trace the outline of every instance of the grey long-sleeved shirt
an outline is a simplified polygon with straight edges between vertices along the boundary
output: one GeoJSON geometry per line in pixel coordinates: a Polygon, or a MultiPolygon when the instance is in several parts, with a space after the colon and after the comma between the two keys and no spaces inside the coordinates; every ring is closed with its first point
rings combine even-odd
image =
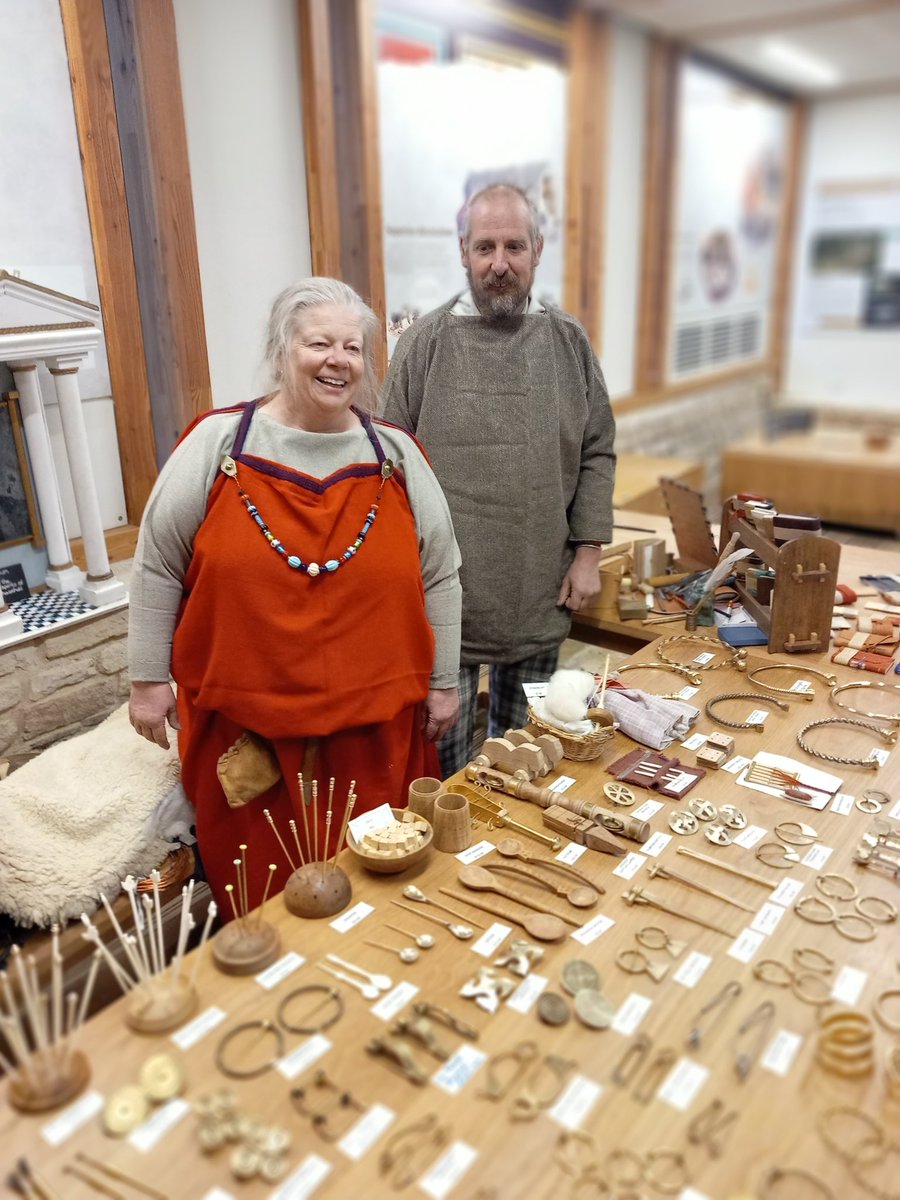
{"type": "MultiPolygon", "coordinates": [[[[208,495],[216,478],[223,455],[230,452],[242,414],[223,410],[200,422],[172,454],[159,475],[143,517],[130,586],[129,654],[130,677],[134,681],[165,681],[169,680],[172,640],[186,572],[192,554],[193,540],[205,514],[208,495]]],[[[460,587],[458,573],[460,558],[446,501],[425,456],[407,433],[376,423],[376,431],[386,454],[403,473],[417,531],[428,621],[435,632],[435,659],[431,680],[433,689],[456,686],[459,661],[460,587]]],[[[374,450],[362,425],[341,433],[312,433],[284,426],[260,409],[254,415],[244,447],[247,453],[276,462],[321,479],[353,462],[376,462],[374,450]]]]}

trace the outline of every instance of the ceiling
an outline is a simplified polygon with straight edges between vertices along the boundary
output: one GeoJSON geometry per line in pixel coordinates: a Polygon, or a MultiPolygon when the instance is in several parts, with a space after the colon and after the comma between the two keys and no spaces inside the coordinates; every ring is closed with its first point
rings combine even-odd
{"type": "Polygon", "coordinates": [[[582,0],[585,8],[610,11],[631,22],[655,30],[793,92],[813,96],[831,96],[900,91],[900,0],[582,0]]]}

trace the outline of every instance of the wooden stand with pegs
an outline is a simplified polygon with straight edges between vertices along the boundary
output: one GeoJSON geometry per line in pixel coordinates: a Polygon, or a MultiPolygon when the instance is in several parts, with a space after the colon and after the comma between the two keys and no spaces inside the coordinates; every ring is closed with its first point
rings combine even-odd
{"type": "Polygon", "coordinates": [[[341,911],[349,904],[352,894],[350,880],[337,863],[355,801],[355,780],[350,783],[341,828],[333,858],[328,860],[328,848],[333,817],[335,780],[330,778],[327,806],[325,814],[325,834],[320,856],[318,824],[318,782],[314,779],[311,784],[312,810],[312,830],[310,825],[305,798],[303,775],[299,774],[298,779],[303,816],[305,849],[301,847],[296,821],[289,822],[294,836],[300,865],[295,865],[268,809],[264,813],[284,853],[292,872],[284,888],[283,895],[285,906],[293,915],[310,919],[327,917],[341,911]]]}
{"type": "MultiPolygon", "coordinates": [[[[278,957],[281,947],[280,936],[274,926],[263,920],[262,913],[277,868],[276,864],[269,864],[269,872],[260,904],[254,916],[249,909],[247,878],[247,844],[241,844],[242,858],[235,860],[238,884],[238,903],[235,907],[233,884],[226,885],[235,919],[221,929],[212,942],[212,956],[215,966],[225,974],[238,976],[258,973],[273,963],[278,957]]],[[[296,826],[292,823],[296,837],[296,826]]]]}

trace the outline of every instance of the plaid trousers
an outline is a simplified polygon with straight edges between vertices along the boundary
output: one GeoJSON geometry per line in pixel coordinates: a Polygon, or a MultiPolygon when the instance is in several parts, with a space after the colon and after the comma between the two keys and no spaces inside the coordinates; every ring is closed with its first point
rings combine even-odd
{"type": "MultiPolygon", "coordinates": [[[[554,648],[514,663],[489,665],[489,700],[488,737],[501,736],[509,729],[522,727],[527,721],[527,699],[523,690],[523,684],[547,681],[557,667],[559,648],[554,648]]],[[[463,664],[460,669],[459,687],[460,715],[457,723],[438,744],[438,750],[442,774],[445,779],[464,768],[473,755],[472,750],[480,666],[463,664]]]]}

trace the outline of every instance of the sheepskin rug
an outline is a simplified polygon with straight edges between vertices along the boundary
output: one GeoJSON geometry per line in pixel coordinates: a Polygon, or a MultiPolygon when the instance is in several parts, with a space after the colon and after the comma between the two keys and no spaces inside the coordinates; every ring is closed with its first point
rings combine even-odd
{"type": "Polygon", "coordinates": [[[0,783],[0,909],[21,925],[47,926],[60,919],[76,918],[83,912],[92,913],[99,905],[100,891],[112,899],[121,891],[121,880],[129,874],[144,876],[164,859],[173,846],[166,839],[179,824],[183,829],[186,813],[176,747],[165,751],[135,734],[124,704],[97,727],[50,747],[0,783]]]}

